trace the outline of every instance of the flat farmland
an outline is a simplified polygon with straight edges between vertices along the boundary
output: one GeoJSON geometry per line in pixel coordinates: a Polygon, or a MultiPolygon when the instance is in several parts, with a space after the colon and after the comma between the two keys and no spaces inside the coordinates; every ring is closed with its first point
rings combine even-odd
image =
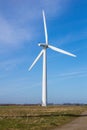
{"type": "Polygon", "coordinates": [[[0,106],[0,130],[49,130],[57,128],[71,121],[80,116],[81,113],[87,110],[87,106],[72,106],[74,105],[66,106],[62,106],[64,105],[58,106],[50,106],[46,107],[36,106],[22,106],[19,105],[15,106],[0,106]]]}

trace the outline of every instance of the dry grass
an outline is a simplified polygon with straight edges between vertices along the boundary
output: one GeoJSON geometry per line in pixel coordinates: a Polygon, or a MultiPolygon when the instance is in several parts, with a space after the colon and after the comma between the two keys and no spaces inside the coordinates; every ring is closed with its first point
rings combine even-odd
{"type": "Polygon", "coordinates": [[[52,129],[56,127],[60,126],[70,121],[79,116],[82,112],[86,110],[87,108],[86,106],[51,106],[44,108],[46,107],[34,106],[1,106],[0,109],[0,130],[48,130],[52,128],[52,129]]]}

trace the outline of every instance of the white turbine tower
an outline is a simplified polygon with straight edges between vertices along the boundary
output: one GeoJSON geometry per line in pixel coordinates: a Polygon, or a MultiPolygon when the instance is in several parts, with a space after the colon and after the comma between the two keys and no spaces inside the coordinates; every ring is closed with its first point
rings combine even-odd
{"type": "Polygon", "coordinates": [[[43,48],[39,54],[36,58],[33,63],[30,67],[29,70],[33,69],[32,68],[43,54],[43,68],[42,83],[42,106],[47,106],[47,56],[46,52],[47,48],[49,48],[60,53],[61,53],[74,57],[76,57],[76,55],[70,53],[61,49],[55,47],[51,45],[49,45],[48,41],[48,37],[46,24],[46,20],[44,10],[42,11],[43,17],[44,26],[45,36],[45,43],[40,43],[37,45],[43,48]]]}

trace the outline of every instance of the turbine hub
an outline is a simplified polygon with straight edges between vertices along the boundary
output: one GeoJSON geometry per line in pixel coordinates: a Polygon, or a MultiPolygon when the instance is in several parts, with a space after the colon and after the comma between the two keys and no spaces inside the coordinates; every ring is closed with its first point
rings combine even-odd
{"type": "Polygon", "coordinates": [[[44,48],[48,48],[48,45],[47,44],[39,43],[38,46],[40,46],[44,48]]]}

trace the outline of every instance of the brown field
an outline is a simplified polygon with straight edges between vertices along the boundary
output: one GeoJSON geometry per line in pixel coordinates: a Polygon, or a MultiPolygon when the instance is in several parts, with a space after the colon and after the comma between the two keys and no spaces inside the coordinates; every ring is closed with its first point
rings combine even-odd
{"type": "Polygon", "coordinates": [[[53,129],[62,125],[69,122],[79,116],[83,111],[87,110],[87,106],[50,106],[46,107],[36,106],[0,106],[0,130],[48,130],[53,129]]]}

